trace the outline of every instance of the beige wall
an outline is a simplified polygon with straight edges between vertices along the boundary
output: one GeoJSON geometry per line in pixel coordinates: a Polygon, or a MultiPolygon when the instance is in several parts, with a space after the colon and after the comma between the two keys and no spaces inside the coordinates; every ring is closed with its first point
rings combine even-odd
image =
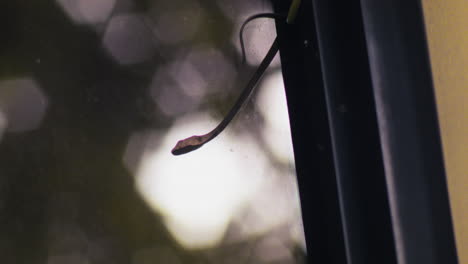
{"type": "Polygon", "coordinates": [[[453,218],[454,222],[459,259],[459,264],[468,264],[468,0],[422,0],[423,6],[435,89],[443,146],[453,218]]]}

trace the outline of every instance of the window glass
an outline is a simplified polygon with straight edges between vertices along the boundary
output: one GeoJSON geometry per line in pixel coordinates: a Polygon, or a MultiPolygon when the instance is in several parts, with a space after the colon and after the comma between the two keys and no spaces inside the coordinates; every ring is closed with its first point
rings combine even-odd
{"type": "Polygon", "coordinates": [[[223,133],[196,151],[180,156],[171,155],[171,150],[177,141],[190,136],[203,134],[214,128],[229,110],[271,45],[276,34],[273,19],[260,19],[250,22],[244,33],[248,62],[242,64],[238,33],[243,21],[252,14],[272,11],[269,2],[262,0],[220,1],[68,0],[49,1],[9,1],[0,11],[0,24],[4,26],[0,48],[0,231],[0,251],[4,263],[304,263],[305,248],[288,116],[278,54],[245,106],[223,133]]]}

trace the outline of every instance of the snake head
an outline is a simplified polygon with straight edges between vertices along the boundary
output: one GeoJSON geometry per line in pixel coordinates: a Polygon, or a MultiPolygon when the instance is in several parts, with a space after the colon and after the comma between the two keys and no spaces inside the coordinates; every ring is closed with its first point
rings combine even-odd
{"type": "Polygon", "coordinates": [[[199,136],[195,135],[188,138],[181,140],[178,141],[176,145],[170,152],[174,155],[180,155],[188,153],[201,147],[206,141],[205,141],[203,136],[199,136]]]}

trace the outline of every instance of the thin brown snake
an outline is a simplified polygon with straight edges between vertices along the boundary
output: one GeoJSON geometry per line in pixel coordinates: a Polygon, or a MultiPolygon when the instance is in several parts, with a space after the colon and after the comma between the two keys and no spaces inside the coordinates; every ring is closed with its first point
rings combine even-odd
{"type": "MultiPolygon", "coordinates": [[[[278,41],[276,37],[265,57],[261,62],[257,69],[248,82],[234,105],[222,121],[211,131],[203,135],[195,135],[182,140],[179,140],[175,146],[171,151],[173,155],[179,155],[188,153],[199,148],[213,139],[223,131],[239,111],[245,102],[272,61],[279,49],[278,41]]],[[[240,31],[240,38],[243,61],[245,61],[245,52],[242,34],[243,29],[248,22],[254,19],[262,17],[273,18],[283,18],[284,16],[272,13],[262,13],[249,17],[243,24],[240,31]]]]}

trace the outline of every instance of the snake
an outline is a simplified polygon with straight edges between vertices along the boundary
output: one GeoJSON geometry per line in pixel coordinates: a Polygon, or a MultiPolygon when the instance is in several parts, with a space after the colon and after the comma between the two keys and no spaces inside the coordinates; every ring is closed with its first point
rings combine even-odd
{"type": "MultiPolygon", "coordinates": [[[[206,134],[200,135],[195,135],[178,141],[171,151],[172,155],[180,155],[188,153],[199,148],[213,139],[221,133],[228,125],[240,110],[247,100],[254,89],[279,50],[278,37],[276,37],[264,58],[243,89],[237,100],[228,113],[216,127],[206,134]]],[[[255,19],[264,17],[265,18],[272,18],[277,19],[286,17],[284,15],[273,13],[261,13],[252,16],[246,19],[240,29],[240,39],[242,55],[242,61],[244,64],[246,59],[243,38],[243,30],[247,23],[255,19]]],[[[288,14],[286,21],[288,24],[292,24],[295,19],[301,0],[293,0],[290,8],[288,14]]]]}

